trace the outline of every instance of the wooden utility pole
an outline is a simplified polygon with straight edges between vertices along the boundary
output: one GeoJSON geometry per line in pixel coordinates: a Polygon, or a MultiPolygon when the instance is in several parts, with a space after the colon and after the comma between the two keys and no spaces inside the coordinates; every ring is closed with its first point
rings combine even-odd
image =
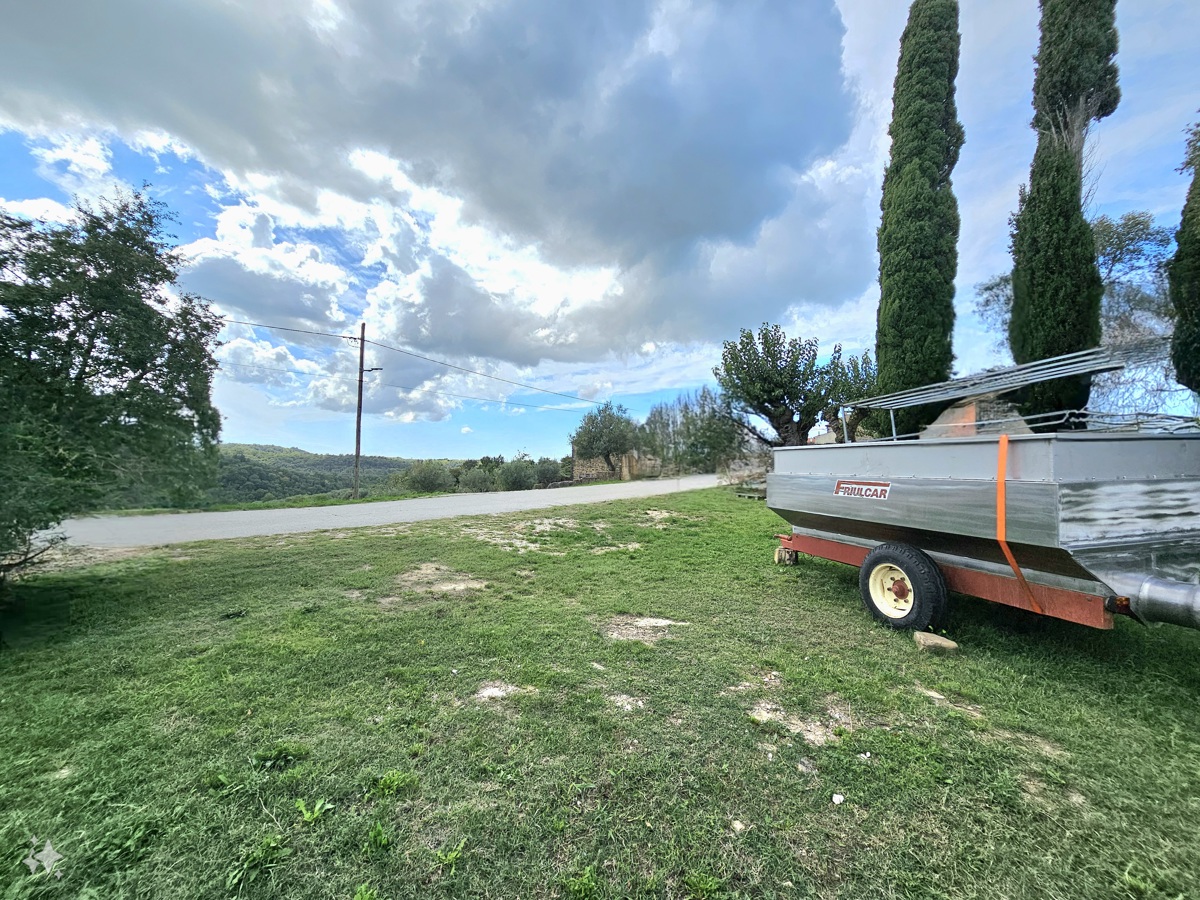
{"type": "Polygon", "coordinates": [[[365,361],[365,321],[360,325],[360,347],[358,377],[358,386],[356,420],[356,435],[353,490],[352,499],[359,499],[359,469],[361,449],[361,425],[363,390],[364,365],[365,361]]]}

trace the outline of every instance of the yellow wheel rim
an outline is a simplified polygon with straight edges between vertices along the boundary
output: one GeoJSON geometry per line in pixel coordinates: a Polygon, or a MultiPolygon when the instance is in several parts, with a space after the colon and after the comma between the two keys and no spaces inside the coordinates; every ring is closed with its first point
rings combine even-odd
{"type": "Polygon", "coordinates": [[[915,601],[915,593],[907,576],[900,568],[890,564],[881,564],[872,569],[869,579],[870,596],[875,607],[886,616],[896,619],[903,618],[912,611],[915,601]]]}

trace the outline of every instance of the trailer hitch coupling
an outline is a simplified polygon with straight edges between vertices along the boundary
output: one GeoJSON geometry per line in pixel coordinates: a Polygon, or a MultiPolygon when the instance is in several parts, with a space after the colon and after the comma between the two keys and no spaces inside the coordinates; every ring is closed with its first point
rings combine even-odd
{"type": "Polygon", "coordinates": [[[1117,593],[1129,599],[1130,610],[1135,617],[1146,623],[1158,622],[1196,629],[1200,629],[1200,584],[1187,583],[1151,576],[1136,574],[1110,574],[1104,581],[1117,593]]]}

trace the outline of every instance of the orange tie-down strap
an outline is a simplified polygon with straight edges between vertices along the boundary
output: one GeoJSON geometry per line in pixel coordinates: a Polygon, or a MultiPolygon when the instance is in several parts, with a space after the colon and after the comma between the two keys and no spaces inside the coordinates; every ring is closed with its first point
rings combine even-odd
{"type": "Polygon", "coordinates": [[[1023,590],[1033,610],[1039,614],[1045,614],[1034,595],[1006,540],[1006,496],[1007,462],[1009,438],[1006,434],[999,437],[996,501],[996,537],[1001,549],[1023,590]]]}

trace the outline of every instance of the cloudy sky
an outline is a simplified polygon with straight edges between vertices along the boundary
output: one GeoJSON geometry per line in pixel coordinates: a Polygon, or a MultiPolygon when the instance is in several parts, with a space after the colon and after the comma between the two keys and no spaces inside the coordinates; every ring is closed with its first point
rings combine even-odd
{"type": "MultiPolygon", "coordinates": [[[[227,326],[215,394],[227,439],[345,453],[352,445],[358,347],[344,339],[280,329],[351,335],[365,321],[369,339],[404,351],[368,346],[363,452],[391,455],[463,458],[495,453],[562,456],[588,402],[612,398],[641,417],[653,403],[710,382],[722,341],[767,321],[855,352],[872,346],[878,292],[875,241],[894,72],[908,5],[900,0],[512,2],[501,0],[109,0],[9,3],[0,37],[0,206],[20,215],[61,218],[73,196],[89,200],[144,183],[179,216],[175,232],[188,261],[180,285],[209,299],[226,318],[280,327],[227,326]]],[[[962,215],[955,347],[960,375],[998,362],[972,308],[974,284],[1007,268],[1007,225],[1036,140],[1028,126],[1038,12],[1036,0],[962,0],[958,104],[967,139],[954,179],[962,215]]],[[[1122,104],[1093,134],[1093,214],[1149,209],[1163,225],[1177,226],[1187,184],[1179,172],[1186,128],[1200,108],[1200,5],[1193,0],[1120,0],[1122,104]]]]}

